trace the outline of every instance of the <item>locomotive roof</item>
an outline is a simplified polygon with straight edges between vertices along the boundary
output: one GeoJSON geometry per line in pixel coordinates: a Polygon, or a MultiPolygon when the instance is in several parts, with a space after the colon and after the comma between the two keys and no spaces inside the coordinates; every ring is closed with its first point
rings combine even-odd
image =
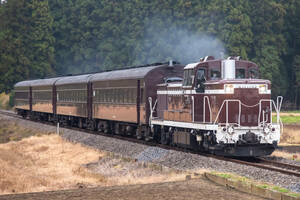
{"type": "Polygon", "coordinates": [[[246,60],[235,59],[231,57],[230,57],[226,59],[216,59],[204,60],[199,62],[187,64],[184,68],[185,70],[188,69],[193,69],[199,65],[199,64],[203,64],[207,63],[207,64],[219,62],[221,63],[224,60],[234,60],[238,63],[243,64],[247,64],[248,67],[258,67],[255,63],[250,61],[246,60]]]}
{"type": "Polygon", "coordinates": [[[136,79],[143,78],[152,70],[163,66],[167,66],[164,64],[160,64],[162,65],[151,66],[147,67],[135,68],[111,71],[94,74],[91,78],[91,80],[92,82],[97,81],[114,80],[129,79],[136,79]]]}
{"type": "Polygon", "coordinates": [[[90,78],[93,74],[87,74],[83,75],[75,76],[70,76],[66,77],[58,78],[57,82],[54,84],[57,85],[74,84],[79,83],[86,83],[88,82],[90,78]]]}

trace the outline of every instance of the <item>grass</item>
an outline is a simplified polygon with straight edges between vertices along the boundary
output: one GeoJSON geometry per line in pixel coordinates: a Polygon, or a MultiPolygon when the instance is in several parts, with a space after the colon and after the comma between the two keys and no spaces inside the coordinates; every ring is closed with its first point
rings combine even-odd
{"type": "MultiPolygon", "coordinates": [[[[300,115],[282,115],[280,117],[282,122],[284,123],[282,124],[299,124],[300,126],[300,115]]],[[[272,117],[272,121],[275,122],[277,121],[277,117],[273,115],[272,117]]]]}
{"type": "Polygon", "coordinates": [[[275,191],[283,193],[285,193],[290,196],[296,197],[300,197],[300,193],[296,193],[289,190],[288,189],[273,185],[266,183],[259,182],[251,179],[234,174],[230,173],[215,172],[211,172],[214,174],[221,177],[234,181],[240,181],[244,183],[244,184],[251,185],[249,184],[255,185],[258,187],[265,189],[269,189],[275,191]]]}
{"type": "Polygon", "coordinates": [[[9,95],[4,93],[1,93],[0,96],[0,108],[3,109],[9,109],[10,108],[9,103],[9,95]]]}
{"type": "Polygon", "coordinates": [[[280,111],[283,113],[300,113],[300,110],[288,110],[286,111],[280,111]]]}
{"type": "Polygon", "coordinates": [[[276,157],[280,157],[291,160],[295,160],[299,162],[300,162],[300,153],[291,153],[283,151],[275,150],[271,155],[276,157]]]}
{"type": "Polygon", "coordinates": [[[61,139],[59,135],[51,135],[33,136],[17,142],[11,142],[4,144],[0,144],[0,194],[11,193],[36,192],[48,190],[66,189],[75,188],[77,184],[96,185],[100,182],[106,182],[105,178],[99,174],[92,173],[83,166],[84,164],[97,161],[102,154],[95,150],[84,147],[79,144],[72,144],[61,139]]]}
{"type": "Polygon", "coordinates": [[[277,191],[283,193],[289,193],[290,191],[288,189],[279,187],[280,186],[274,186],[270,188],[275,191],[277,191]]]}
{"type": "Polygon", "coordinates": [[[2,143],[6,143],[12,141],[20,141],[21,139],[36,135],[42,135],[38,132],[30,129],[23,128],[19,126],[15,123],[4,119],[0,120],[0,144],[2,143]]]}
{"type": "Polygon", "coordinates": [[[0,118],[0,194],[35,192],[54,190],[71,189],[81,187],[110,186],[117,185],[140,184],[153,183],[184,180],[186,174],[172,171],[161,171],[161,168],[154,165],[149,165],[148,167],[140,166],[139,163],[131,159],[121,157],[117,158],[106,152],[100,152],[94,149],[78,144],[71,143],[62,139],[59,135],[53,134],[46,134],[27,129],[17,124],[0,118]]]}
{"type": "Polygon", "coordinates": [[[186,175],[183,173],[176,173],[172,171],[162,172],[151,165],[150,167],[139,166],[138,163],[128,159],[116,158],[110,157],[107,153],[98,151],[94,149],[83,146],[80,144],[75,144],[65,141],[59,135],[53,134],[48,135],[34,136],[15,142],[9,142],[4,144],[0,144],[0,194],[36,192],[55,190],[62,190],[76,188],[80,186],[88,187],[120,185],[153,183],[184,180],[186,175]]]}
{"type": "Polygon", "coordinates": [[[293,125],[285,124],[283,127],[283,132],[280,139],[280,144],[300,144],[300,125],[293,125]]]}

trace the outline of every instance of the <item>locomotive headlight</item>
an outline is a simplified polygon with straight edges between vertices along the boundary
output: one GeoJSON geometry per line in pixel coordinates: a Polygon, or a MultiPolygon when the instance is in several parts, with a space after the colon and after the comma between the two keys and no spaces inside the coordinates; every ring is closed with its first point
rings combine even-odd
{"type": "Polygon", "coordinates": [[[265,126],[264,129],[263,129],[265,134],[271,133],[270,132],[271,130],[269,126],[265,126]]]}
{"type": "Polygon", "coordinates": [[[269,127],[265,127],[264,130],[264,131],[267,135],[270,131],[269,127]]]}
{"type": "Polygon", "coordinates": [[[264,85],[259,85],[259,93],[267,93],[267,85],[263,84],[264,85]]]}
{"type": "Polygon", "coordinates": [[[227,130],[229,134],[232,134],[234,132],[234,128],[231,126],[229,126],[227,130]]]}
{"type": "Polygon", "coordinates": [[[224,87],[225,93],[232,93],[230,94],[234,93],[234,86],[231,84],[225,84],[224,87]]]}

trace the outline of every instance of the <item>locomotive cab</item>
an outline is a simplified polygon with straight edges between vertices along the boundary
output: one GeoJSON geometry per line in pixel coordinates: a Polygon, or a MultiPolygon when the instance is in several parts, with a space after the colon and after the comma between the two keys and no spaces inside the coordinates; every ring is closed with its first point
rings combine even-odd
{"type": "Polygon", "coordinates": [[[258,79],[258,66],[254,63],[249,61],[241,60],[237,57],[229,57],[228,59],[216,60],[210,56],[195,63],[188,64],[184,69],[184,77],[181,84],[168,84],[158,85],[158,114],[151,124],[163,125],[166,133],[170,135],[168,142],[180,146],[196,146],[216,154],[230,156],[258,156],[271,154],[274,150],[279,142],[282,125],[280,121],[279,114],[282,98],[278,98],[276,104],[271,98],[271,84],[269,80],[258,79]],[[272,122],[272,112],[277,113],[277,122],[272,122]]]}

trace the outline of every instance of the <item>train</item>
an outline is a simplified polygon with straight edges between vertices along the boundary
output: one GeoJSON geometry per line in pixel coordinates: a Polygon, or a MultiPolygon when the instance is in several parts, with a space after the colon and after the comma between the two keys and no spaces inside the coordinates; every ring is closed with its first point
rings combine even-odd
{"type": "Polygon", "coordinates": [[[276,100],[271,99],[271,84],[269,80],[259,79],[259,68],[257,64],[237,57],[229,57],[225,59],[216,59],[212,56],[207,56],[196,62],[185,65],[172,61],[164,63],[156,63],[143,66],[133,67],[87,74],[23,81],[14,84],[15,100],[15,110],[20,116],[34,120],[47,121],[64,125],[77,127],[103,133],[121,135],[125,137],[135,137],[140,140],[153,141],[159,143],[222,156],[237,157],[256,157],[270,155],[277,147],[283,127],[279,114],[283,98],[279,95],[276,100]],[[276,116],[274,121],[272,116],[276,116]]]}

